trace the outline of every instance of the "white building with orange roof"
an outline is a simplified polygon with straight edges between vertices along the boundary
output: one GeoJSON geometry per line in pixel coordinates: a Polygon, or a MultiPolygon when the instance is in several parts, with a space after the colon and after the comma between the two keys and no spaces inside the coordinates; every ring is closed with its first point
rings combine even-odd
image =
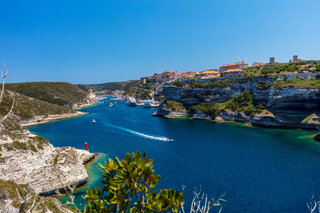
{"type": "Polygon", "coordinates": [[[257,67],[266,65],[266,63],[262,62],[254,62],[252,65],[252,67],[257,67]]]}
{"type": "Polygon", "coordinates": [[[220,73],[222,73],[227,70],[232,69],[245,69],[249,67],[247,63],[243,62],[238,62],[231,64],[227,64],[220,67],[220,73]]]}
{"type": "Polygon", "coordinates": [[[219,77],[220,75],[220,73],[218,69],[213,69],[209,70],[206,70],[199,72],[196,76],[204,78],[208,78],[219,77]]]}
{"type": "Polygon", "coordinates": [[[184,78],[189,78],[187,77],[191,78],[195,77],[197,73],[198,75],[198,72],[197,72],[185,72],[179,75],[181,76],[179,77],[184,78]]]}

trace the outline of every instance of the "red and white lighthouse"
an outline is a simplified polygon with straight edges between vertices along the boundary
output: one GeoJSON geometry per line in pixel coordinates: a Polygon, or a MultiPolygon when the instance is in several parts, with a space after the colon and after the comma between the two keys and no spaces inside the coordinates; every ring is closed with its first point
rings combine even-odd
{"type": "Polygon", "coordinates": [[[89,151],[87,142],[85,142],[85,150],[88,151],[89,151]]]}

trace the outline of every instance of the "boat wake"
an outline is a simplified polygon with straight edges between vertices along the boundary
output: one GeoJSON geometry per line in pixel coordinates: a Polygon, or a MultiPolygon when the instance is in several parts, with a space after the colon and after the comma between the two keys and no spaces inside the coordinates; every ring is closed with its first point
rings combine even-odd
{"type": "Polygon", "coordinates": [[[142,133],[129,129],[123,127],[111,125],[107,125],[110,127],[118,129],[129,133],[134,134],[141,137],[149,139],[154,140],[164,141],[172,143],[175,140],[171,139],[170,139],[166,137],[161,137],[149,135],[142,133]]]}

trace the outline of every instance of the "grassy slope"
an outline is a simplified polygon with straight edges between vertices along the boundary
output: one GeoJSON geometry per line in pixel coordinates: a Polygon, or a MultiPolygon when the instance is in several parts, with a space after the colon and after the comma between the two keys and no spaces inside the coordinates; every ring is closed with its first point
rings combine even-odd
{"type": "MultiPolygon", "coordinates": [[[[57,114],[61,114],[75,112],[77,111],[70,109],[72,108],[57,105],[32,98],[19,94],[15,93],[15,103],[13,111],[13,113],[21,119],[24,120],[29,119],[35,116],[40,115],[57,114]]],[[[9,112],[12,102],[13,97],[6,92],[4,95],[2,102],[0,104],[0,113],[2,116],[9,112]]]]}
{"type": "Polygon", "coordinates": [[[248,75],[252,74],[256,75],[275,74],[297,73],[301,73],[305,72],[316,73],[320,72],[320,63],[319,63],[315,61],[302,61],[294,63],[276,64],[272,66],[254,67],[250,67],[246,69],[245,70],[248,75]]]}
{"type": "Polygon", "coordinates": [[[82,102],[86,98],[88,93],[76,86],[69,83],[59,82],[32,82],[30,83],[21,83],[7,84],[6,87],[8,89],[30,97],[50,103],[60,105],[72,104],[82,102]]]}
{"type": "Polygon", "coordinates": [[[320,86],[320,80],[317,80],[313,78],[307,79],[301,79],[293,78],[287,81],[276,82],[275,85],[276,88],[280,89],[288,87],[301,88],[305,88],[312,89],[319,88],[320,86]]]}

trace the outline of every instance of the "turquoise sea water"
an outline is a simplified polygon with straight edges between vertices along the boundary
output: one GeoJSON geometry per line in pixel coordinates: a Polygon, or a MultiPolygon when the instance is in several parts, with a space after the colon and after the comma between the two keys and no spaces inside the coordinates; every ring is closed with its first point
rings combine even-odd
{"type": "MultiPolygon", "coordinates": [[[[54,146],[73,146],[84,150],[84,142],[88,141],[90,152],[105,153],[97,160],[102,163],[109,157],[123,157],[125,153],[139,150],[154,159],[156,173],[162,175],[158,188],[172,188],[180,190],[182,185],[186,186],[184,193],[187,207],[193,197],[193,189],[200,188],[211,197],[217,197],[225,193],[224,212],[307,212],[306,205],[313,193],[320,200],[320,144],[306,137],[316,132],[309,131],[254,128],[232,123],[216,124],[209,121],[193,121],[185,119],[170,120],[151,116],[155,109],[148,109],[141,107],[129,107],[123,102],[119,102],[112,108],[103,103],[81,110],[92,114],[42,125],[30,127],[30,131],[49,139],[54,146]],[[97,121],[94,125],[91,121],[94,117],[97,121]],[[172,139],[174,143],[169,143],[166,139],[172,139]]],[[[89,187],[100,186],[101,177],[96,162],[88,167],[90,178],[89,187]]],[[[79,206],[83,205],[82,196],[85,190],[80,190],[77,194],[77,202],[79,206]]]]}

